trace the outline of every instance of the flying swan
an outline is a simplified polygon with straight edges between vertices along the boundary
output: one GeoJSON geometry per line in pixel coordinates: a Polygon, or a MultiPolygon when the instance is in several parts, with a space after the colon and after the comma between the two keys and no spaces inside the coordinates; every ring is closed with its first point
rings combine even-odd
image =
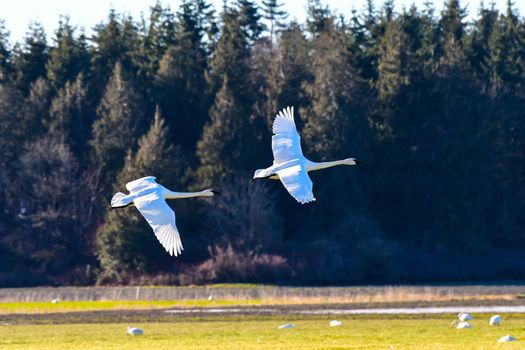
{"type": "Polygon", "coordinates": [[[304,157],[301,149],[300,138],[295,125],[293,107],[287,107],[278,114],[275,119],[273,125],[272,148],[274,159],[273,165],[265,169],[259,169],[255,171],[254,179],[266,178],[273,179],[280,179],[287,190],[297,201],[303,204],[310,202],[315,201],[312,189],[313,185],[308,175],[308,172],[322,169],[339,165],[355,165],[359,162],[354,158],[349,158],[342,160],[327,162],[313,162],[304,157]]]}
{"type": "Polygon", "coordinates": [[[123,208],[131,205],[135,205],[139,211],[153,229],[155,235],[162,245],[170,255],[180,255],[183,249],[179,233],[176,224],[175,213],[166,203],[165,199],[177,199],[195,197],[210,197],[214,195],[214,191],[210,189],[198,192],[174,192],[169,190],[155,181],[156,177],[152,176],[148,176],[130,182],[126,184],[126,188],[130,193],[129,195],[119,192],[114,195],[111,201],[111,208],[123,208]]]}

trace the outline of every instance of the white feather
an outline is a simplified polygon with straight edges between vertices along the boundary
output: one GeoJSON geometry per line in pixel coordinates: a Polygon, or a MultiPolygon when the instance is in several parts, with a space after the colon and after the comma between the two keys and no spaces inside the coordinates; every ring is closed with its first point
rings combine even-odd
{"type": "Polygon", "coordinates": [[[140,197],[134,200],[135,205],[139,211],[152,228],[156,236],[159,241],[170,255],[174,255],[176,256],[181,253],[182,247],[179,231],[176,226],[176,220],[174,211],[169,207],[164,198],[160,196],[158,190],[149,194],[140,197]]]}
{"type": "Polygon", "coordinates": [[[303,204],[310,202],[315,201],[313,193],[313,184],[308,175],[305,167],[297,163],[296,165],[284,168],[284,169],[277,171],[277,173],[281,181],[289,193],[299,202],[303,204]]]}

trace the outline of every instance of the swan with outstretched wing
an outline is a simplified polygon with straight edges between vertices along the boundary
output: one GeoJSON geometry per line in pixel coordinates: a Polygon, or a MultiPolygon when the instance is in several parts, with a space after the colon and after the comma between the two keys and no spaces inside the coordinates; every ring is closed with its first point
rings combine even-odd
{"type": "Polygon", "coordinates": [[[339,165],[355,165],[359,162],[354,158],[349,158],[342,160],[327,162],[313,162],[307,159],[303,154],[300,142],[300,136],[297,131],[294,119],[294,111],[293,107],[287,107],[278,113],[273,123],[272,150],[274,158],[273,165],[267,168],[255,170],[254,179],[268,178],[271,179],[280,179],[287,190],[297,201],[303,204],[315,201],[312,182],[308,175],[308,172],[322,169],[339,165]]]}
{"type": "Polygon", "coordinates": [[[179,232],[176,225],[176,220],[175,213],[166,202],[166,199],[177,199],[195,197],[210,197],[214,195],[214,191],[210,189],[198,192],[174,192],[157,183],[154,176],[148,176],[130,182],[126,184],[126,188],[130,193],[127,195],[123,193],[119,192],[114,195],[111,201],[111,208],[121,208],[134,205],[152,228],[155,235],[162,245],[170,255],[179,256],[182,252],[183,248],[179,232]]]}

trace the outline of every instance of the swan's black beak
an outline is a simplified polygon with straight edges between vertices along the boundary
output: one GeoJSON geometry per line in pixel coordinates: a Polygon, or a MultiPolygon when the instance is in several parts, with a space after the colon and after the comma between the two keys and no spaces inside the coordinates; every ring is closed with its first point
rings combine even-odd
{"type": "Polygon", "coordinates": [[[211,192],[215,195],[222,195],[222,193],[220,191],[212,189],[211,192]]]}
{"type": "Polygon", "coordinates": [[[356,159],[354,159],[354,161],[356,165],[359,165],[364,164],[362,162],[356,159]]]}

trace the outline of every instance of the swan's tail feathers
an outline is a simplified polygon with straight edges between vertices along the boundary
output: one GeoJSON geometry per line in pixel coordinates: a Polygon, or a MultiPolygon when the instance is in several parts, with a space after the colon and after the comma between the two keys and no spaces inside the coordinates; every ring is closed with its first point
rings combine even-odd
{"type": "Polygon", "coordinates": [[[270,177],[273,173],[274,172],[267,168],[265,169],[259,169],[255,171],[253,178],[255,179],[266,178],[270,177]]]}
{"type": "Polygon", "coordinates": [[[114,208],[120,208],[129,206],[129,205],[133,204],[133,200],[131,196],[125,194],[120,192],[117,192],[113,197],[111,200],[111,207],[114,208]]]}

